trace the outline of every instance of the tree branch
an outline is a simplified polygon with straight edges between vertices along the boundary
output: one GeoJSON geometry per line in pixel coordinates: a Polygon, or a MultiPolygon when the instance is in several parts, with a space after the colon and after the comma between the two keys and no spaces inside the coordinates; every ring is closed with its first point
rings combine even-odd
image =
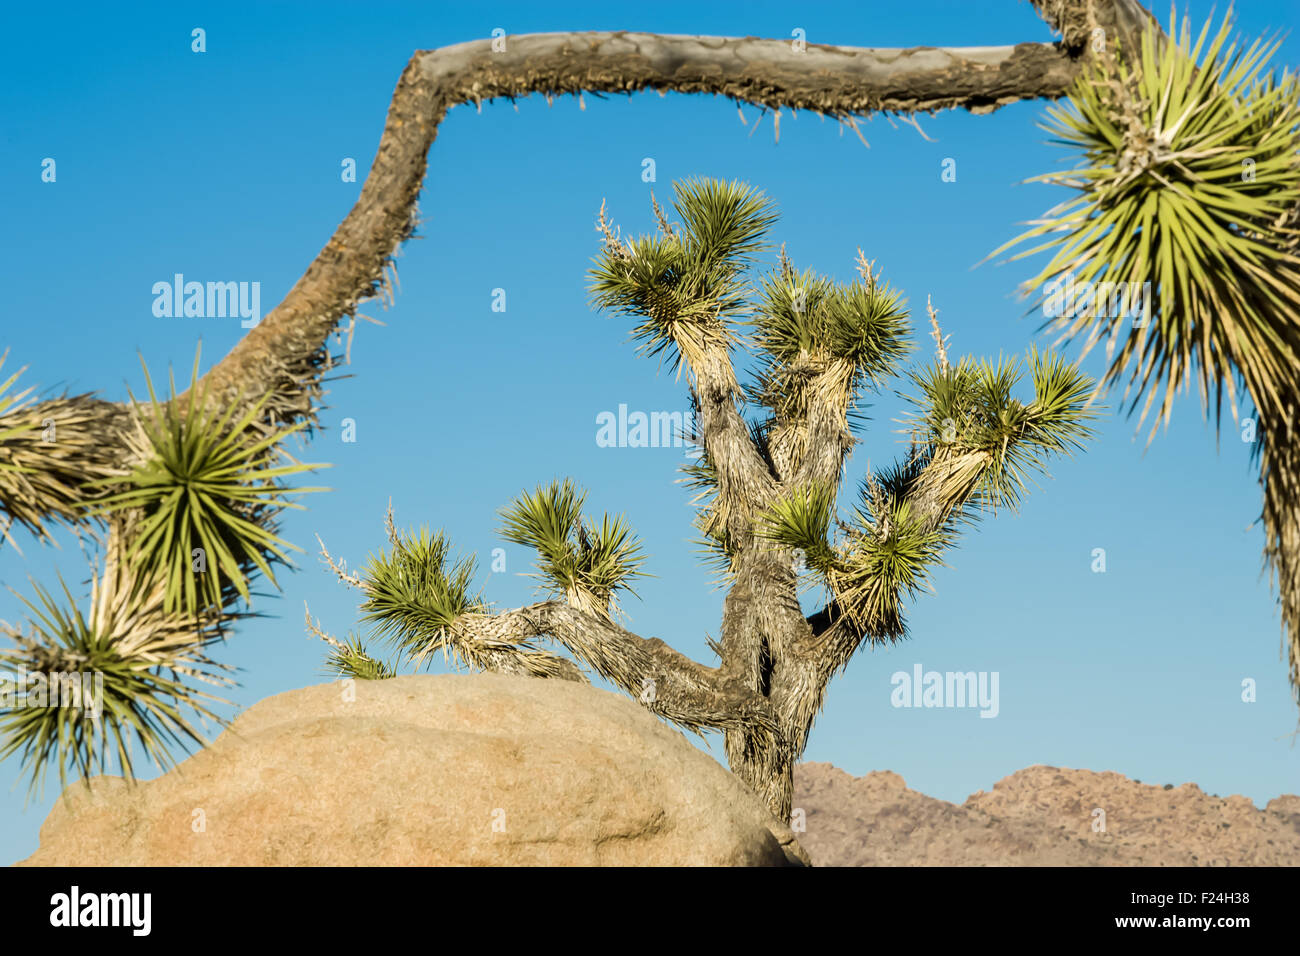
{"type": "MultiPolygon", "coordinates": [[[[789,370],[801,372],[797,380],[802,409],[795,420],[774,429],[772,458],[778,463],[781,478],[786,488],[814,485],[837,493],[845,463],[856,441],[849,426],[849,415],[862,389],[859,373],[853,362],[843,358],[814,357],[801,355],[789,370]]],[[[857,267],[861,281],[871,290],[877,289],[878,277],[874,265],[858,248],[857,267]]],[[[789,269],[783,250],[783,268],[789,269]]]]}
{"type": "MultiPolygon", "coordinates": [[[[937,452],[916,477],[906,495],[910,515],[920,520],[920,530],[927,533],[938,531],[951,522],[966,507],[993,458],[988,452],[957,450],[937,452]]],[[[817,661],[822,674],[828,679],[846,665],[864,640],[891,641],[898,639],[899,626],[889,621],[862,621],[859,615],[849,615],[837,597],[820,610],[806,618],[810,631],[807,641],[799,650],[800,657],[817,661]]]]}
{"type": "MultiPolygon", "coordinates": [[[[848,413],[855,396],[835,387],[821,389],[814,383],[809,386],[811,398],[805,420],[800,423],[805,432],[806,450],[787,484],[791,486],[811,485],[838,490],[845,462],[855,442],[848,424],[848,413]]],[[[821,377],[831,379],[842,372],[833,368],[821,373],[821,377]]]]}
{"type": "Polygon", "coordinates": [[[729,355],[720,348],[707,354],[701,368],[692,366],[700,439],[717,476],[717,495],[713,505],[719,520],[725,525],[735,548],[747,547],[751,532],[753,514],[770,502],[777,490],[777,484],[753,442],[748,427],[737,406],[737,391],[729,355]]]}
{"type": "MultiPolygon", "coordinates": [[[[387,289],[392,257],[417,224],[416,201],[425,175],[428,153],[446,111],[459,104],[540,93],[629,93],[643,89],[722,95],[769,109],[805,109],[845,121],[876,112],[918,112],[960,107],[979,114],[1022,99],[1063,96],[1078,71],[1077,50],[1040,42],[998,47],[871,49],[809,44],[800,49],[786,40],[669,36],[619,31],[506,36],[504,52],[493,52],[493,40],[479,40],[416,53],[405,68],[393,95],[378,152],[357,203],[287,296],[202,379],[212,402],[238,406],[271,393],[267,414],[278,420],[314,419],[321,395],[320,374],[332,364],[324,341],[360,304],[387,289]]],[[[1090,0],[1039,0],[1038,8],[1049,18],[1090,0]]],[[[105,415],[104,447],[125,449],[118,422],[105,415]]],[[[1135,6],[1132,0],[1115,0],[1123,6],[1135,6]]]]}
{"type": "Polygon", "coordinates": [[[416,224],[415,204],[426,170],[426,157],[443,116],[455,105],[537,93],[627,93],[647,89],[723,95],[770,109],[805,109],[842,119],[883,111],[911,112],[960,107],[980,114],[1019,99],[1062,96],[1078,68],[1067,52],[1048,44],[942,49],[878,50],[810,44],[798,53],[790,41],[658,35],[618,31],[507,36],[505,52],[493,52],[489,38],[416,53],[403,72],[393,96],[379,150],[356,205],[284,300],[204,377],[213,400],[228,404],[277,390],[277,416],[310,416],[319,391],[316,377],[329,360],[321,353],[324,339],[361,301],[372,298],[386,285],[385,266],[416,224]]]}
{"type": "Polygon", "coordinates": [[[1024,98],[1063,95],[1077,67],[1065,53],[1048,44],[954,49],[873,50],[813,45],[797,53],[787,41],[653,35],[621,32],[541,34],[505,38],[506,51],[493,53],[491,40],[479,40],[416,54],[406,68],[394,94],[379,152],[356,205],[289,295],[207,375],[213,397],[226,402],[243,399],[307,367],[325,335],[362,300],[372,297],[393,252],[413,230],[415,202],[425,176],[426,156],[442,118],[454,105],[536,93],[628,93],[644,89],[721,94],[769,108],[806,109],[841,118],[881,111],[908,112],[958,107],[981,113],[1024,98]]]}

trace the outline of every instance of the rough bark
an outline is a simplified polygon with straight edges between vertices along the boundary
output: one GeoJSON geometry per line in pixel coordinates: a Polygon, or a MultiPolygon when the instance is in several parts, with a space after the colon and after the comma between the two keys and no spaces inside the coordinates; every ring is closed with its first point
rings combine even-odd
{"type": "Polygon", "coordinates": [[[754,514],[771,502],[777,491],[777,482],[752,442],[748,428],[737,404],[739,394],[731,358],[724,348],[714,348],[693,363],[688,360],[696,406],[700,441],[715,468],[718,484],[717,515],[735,541],[749,536],[754,514]]]}
{"type": "Polygon", "coordinates": [[[1137,49],[1140,37],[1145,30],[1153,26],[1159,31],[1159,22],[1136,0],[1031,0],[1032,5],[1053,30],[1061,34],[1064,46],[1071,51],[1079,52],[1092,45],[1097,38],[1095,31],[1099,29],[1103,31],[1100,39],[1108,41],[1117,38],[1126,49],[1137,49]]]}
{"type": "MultiPolygon", "coordinates": [[[[1078,67],[1068,54],[1049,44],[959,49],[870,50],[812,44],[797,53],[788,41],[672,36],[618,32],[532,35],[506,38],[506,51],[494,52],[488,39],[415,54],[397,84],[378,154],[356,205],[284,301],[206,375],[211,394],[222,402],[240,402],[269,390],[301,393],[306,372],[321,366],[320,348],[327,334],[382,284],[384,265],[414,227],[416,198],[424,180],[427,154],[443,117],[452,106],[539,93],[629,93],[645,89],[721,95],[773,109],[803,109],[847,119],[881,111],[913,112],[958,107],[981,113],[1020,99],[1063,95],[1078,67]]],[[[306,400],[285,409],[308,415],[306,400]]]]}

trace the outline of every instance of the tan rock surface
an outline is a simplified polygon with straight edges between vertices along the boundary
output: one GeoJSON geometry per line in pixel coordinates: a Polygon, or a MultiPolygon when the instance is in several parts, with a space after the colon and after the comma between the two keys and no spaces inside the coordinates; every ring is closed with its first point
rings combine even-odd
{"type": "Polygon", "coordinates": [[[1242,795],[1222,798],[1204,793],[1193,783],[1167,789],[1137,782],[1117,773],[1032,766],[999,781],[990,792],[976,792],[960,806],[908,789],[899,774],[876,771],[858,779],[826,763],[804,763],[795,769],[795,807],[804,810],[807,830],[796,834],[815,865],[1128,865],[1157,866],[1236,865],[1300,866],[1300,796],[1286,795],[1273,799],[1263,811],[1242,795]],[[1093,832],[1094,809],[1105,810],[1105,832],[1093,832]]]}
{"type": "Polygon", "coordinates": [[[709,756],[626,697],[574,683],[485,674],[405,677],[355,684],[355,701],[345,702],[341,683],[314,686],[268,698],[246,711],[212,744],[160,778],[131,787],[118,778],[96,777],[88,794],[80,784],[70,786],[42,827],[40,848],[26,865],[780,865],[803,851],[751,792],[709,756]]]}

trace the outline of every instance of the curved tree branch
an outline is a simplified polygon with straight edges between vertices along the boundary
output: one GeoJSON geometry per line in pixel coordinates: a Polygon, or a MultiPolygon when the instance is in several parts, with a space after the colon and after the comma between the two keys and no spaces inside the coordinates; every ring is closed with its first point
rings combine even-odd
{"type": "MultiPolygon", "coordinates": [[[[386,266],[417,223],[416,201],[425,175],[428,150],[447,111],[457,105],[532,94],[627,93],[645,89],[722,95],[770,109],[806,109],[847,122],[875,112],[916,112],[960,107],[980,114],[1021,99],[1062,96],[1079,67],[1071,52],[1052,44],[944,49],[877,50],[809,44],[800,51],[790,41],[619,33],[562,33],[507,37],[504,52],[493,52],[493,40],[479,40],[415,54],[404,71],[393,95],[378,152],[357,203],[282,302],[201,380],[212,401],[235,406],[270,395],[266,411],[274,421],[313,420],[321,395],[320,374],[332,364],[325,340],[358,305],[387,288],[386,266]]],[[[105,415],[98,441],[106,453],[117,447],[125,458],[119,416],[105,415]]]]}
{"type": "MultiPolygon", "coordinates": [[[[474,41],[416,54],[405,69],[393,97],[379,150],[358,202],[288,296],[206,376],[210,394],[220,401],[242,401],[272,388],[303,392],[304,373],[318,367],[321,343],[340,319],[378,289],[386,262],[414,229],[416,200],[424,178],[427,154],[443,117],[453,106],[532,94],[625,93],[647,89],[723,95],[771,109],[805,109],[846,120],[880,111],[912,112],[957,107],[981,113],[1020,99],[1063,95],[1078,67],[1069,55],[1050,44],[954,49],[876,50],[810,45],[800,53],[787,41],[673,36],[617,32],[548,34],[507,37],[505,52],[493,52],[491,40],[474,41]]],[[[292,410],[309,414],[301,402],[292,410]]]]}
{"type": "MultiPolygon", "coordinates": [[[[874,112],[919,112],[958,107],[982,114],[1018,100],[1062,96],[1076,76],[1089,34],[1080,27],[1096,22],[1123,32],[1146,15],[1136,0],[1032,0],[1042,16],[1066,38],[1063,44],[1029,43],[1001,47],[869,49],[744,38],[669,36],[623,32],[560,33],[505,37],[505,50],[495,51],[489,38],[416,53],[404,70],[393,95],[378,152],[356,204],[283,301],[201,380],[211,401],[235,406],[269,396],[265,412],[272,421],[314,420],[321,396],[321,372],[333,365],[325,340],[360,304],[388,288],[387,265],[418,222],[416,202],[425,174],[428,153],[445,113],[456,105],[532,94],[625,93],[648,89],[721,95],[772,110],[810,110],[849,123],[874,112]]],[[[120,415],[105,413],[94,437],[101,447],[91,467],[108,458],[127,459],[120,415]]]]}

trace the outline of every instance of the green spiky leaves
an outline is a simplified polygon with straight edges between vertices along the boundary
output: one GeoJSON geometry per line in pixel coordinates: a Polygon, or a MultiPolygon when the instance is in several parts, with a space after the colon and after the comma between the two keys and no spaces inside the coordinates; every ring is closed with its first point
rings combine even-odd
{"type": "Polygon", "coordinates": [[[773,204],[757,189],[736,181],[728,183],[711,179],[694,179],[674,184],[675,198],[674,206],[685,228],[684,250],[691,267],[702,271],[748,260],[765,246],[764,237],[776,218],[773,204]]]}
{"type": "Polygon", "coordinates": [[[633,593],[628,581],[645,574],[639,569],[645,559],[641,546],[624,517],[604,514],[598,523],[587,521],[581,512],[587,494],[566,478],[522,494],[502,512],[503,526],[501,533],[506,540],[535,549],[539,555],[537,575],[549,592],[564,595],[571,604],[587,612],[607,617],[616,609],[618,591],[633,593]]]}
{"type": "Polygon", "coordinates": [[[953,366],[942,360],[911,375],[919,393],[908,397],[916,408],[910,423],[912,446],[908,457],[864,481],[847,523],[836,520],[834,489],[823,485],[797,486],[766,510],[757,533],[776,545],[802,554],[804,567],[817,575],[833,598],[834,616],[870,640],[896,640],[904,636],[904,603],[927,585],[928,576],[954,541],[959,524],[977,518],[984,507],[1018,507],[1031,475],[1044,472],[1051,457],[1072,454],[1091,436],[1090,379],[1056,355],[1034,349],[1027,363],[1034,396],[1025,402],[1014,395],[1025,374],[1020,361],[977,362],[968,358],[953,366]]]}
{"type": "Polygon", "coordinates": [[[1158,399],[1153,430],[1168,419],[1175,393],[1195,379],[1206,408],[1213,394],[1217,416],[1225,386],[1236,414],[1235,377],[1241,374],[1255,404],[1270,415],[1282,409],[1300,381],[1300,278],[1295,209],[1300,199],[1300,86],[1295,75],[1262,73],[1280,41],[1257,41],[1245,49],[1230,40],[1227,18],[1212,37],[1208,21],[1193,45],[1188,23],[1173,19],[1169,33],[1178,39],[1159,45],[1153,30],[1145,35],[1140,50],[1094,56],[1063,106],[1050,108],[1048,129],[1060,144],[1079,151],[1082,161],[1076,169],[1036,179],[1077,189],[1079,196],[1052,209],[1026,233],[1002,248],[1046,238],[1014,258],[1048,250],[1053,256],[1025,289],[1041,292],[1050,323],[1068,338],[1086,335],[1085,350],[1105,338],[1111,365],[1101,384],[1109,387],[1127,374],[1132,412],[1144,392],[1143,418],[1158,399]]]}
{"type": "MultiPolygon", "coordinates": [[[[15,392],[13,388],[24,369],[20,369],[0,382],[0,514],[4,521],[0,534],[13,543],[9,527],[16,522],[41,540],[49,540],[48,517],[72,526],[85,519],[84,505],[92,495],[84,486],[87,481],[112,474],[114,449],[101,437],[107,421],[114,417],[113,406],[87,395],[64,395],[33,404],[31,387],[15,392]]],[[[0,368],[8,355],[7,350],[0,358],[0,368]]]]}
{"type": "Polygon", "coordinates": [[[901,294],[866,271],[864,279],[844,285],[816,275],[810,270],[798,275],[783,259],[782,267],[762,281],[754,320],[756,344],[767,356],[770,370],[798,368],[801,364],[814,363],[818,372],[835,362],[842,364],[851,389],[868,381],[874,385],[893,375],[912,348],[908,340],[911,328],[901,294]]]}
{"type": "Polygon", "coordinates": [[[682,223],[673,228],[656,205],[660,223],[659,234],[621,241],[601,213],[604,243],[589,275],[593,303],[598,307],[642,319],[632,332],[647,355],[669,354],[674,370],[683,358],[695,369],[712,350],[729,348],[734,338],[729,324],[747,309],[744,269],[749,259],[764,246],[763,237],[776,218],[770,202],[759,192],[742,183],[711,180],[693,180],[676,184],[674,208],[682,223]]]}
{"type": "MultiPolygon", "coordinates": [[[[2,533],[9,538],[9,524],[16,520],[35,531],[42,527],[39,505],[49,495],[31,487],[32,464],[19,460],[11,449],[16,441],[27,435],[31,428],[29,424],[17,421],[19,413],[30,404],[31,388],[15,394],[11,389],[22,373],[22,368],[0,383],[0,448],[4,453],[0,460],[0,481],[5,486],[0,498],[8,518],[2,533]]],[[[7,349],[0,359],[0,368],[9,355],[7,349]]]]}
{"type": "Polygon", "coordinates": [[[133,747],[138,745],[150,762],[163,769],[172,765],[171,748],[202,744],[203,738],[187,713],[221,724],[208,705],[225,701],[190,684],[187,679],[225,687],[231,683],[203,650],[223,637],[220,625],[178,618],[164,611],[160,583],[139,585],[120,564],[111,559],[92,591],[89,615],[84,614],[64,584],[62,600],[36,584],[34,600],[19,596],[31,613],[27,633],[4,627],[15,647],[0,650],[0,665],[23,680],[0,687],[0,760],[16,753],[30,775],[32,792],[38,792],[49,769],[55,767],[63,787],[70,772],[84,779],[109,769],[113,758],[127,779],[134,779],[133,747]]]}
{"type": "Polygon", "coordinates": [[[793,549],[803,557],[804,568],[817,574],[834,600],[834,614],[855,633],[874,641],[897,641],[905,635],[904,603],[927,585],[928,576],[952,540],[951,521],[936,521],[909,495],[921,470],[913,465],[893,468],[881,481],[870,479],[862,484],[859,501],[851,510],[852,523],[837,523],[833,497],[826,488],[799,487],[768,509],[760,534],[782,547],[793,549]],[[832,532],[833,522],[843,534],[832,532]]]}
{"type": "MultiPolygon", "coordinates": [[[[106,412],[86,396],[42,404],[51,421],[0,429],[0,441],[10,460],[5,462],[40,499],[36,514],[68,512],[70,522],[100,521],[108,530],[105,568],[95,576],[88,617],[64,587],[65,604],[38,586],[34,600],[23,599],[32,614],[28,633],[5,627],[15,647],[0,651],[0,661],[22,672],[47,675],[45,681],[86,680],[96,688],[98,713],[92,717],[80,706],[17,704],[0,715],[4,743],[0,755],[18,754],[37,787],[50,766],[57,766],[62,783],[70,771],[85,776],[105,770],[112,758],[129,778],[135,746],[156,766],[169,767],[171,748],[203,742],[186,711],[209,719],[208,701],[220,700],[189,685],[192,680],[219,685],[230,684],[203,650],[224,635],[224,625],[245,615],[229,609],[238,599],[249,600],[248,577],[260,570],[274,582],[271,564],[285,561],[289,545],[276,535],[273,518],[290,503],[285,495],[319,489],[285,489],[280,479],[312,466],[280,463],[279,441],[295,430],[263,426],[259,404],[240,414],[215,409],[197,384],[180,400],[172,383],[170,401],[160,403],[145,369],[150,403],[135,403],[129,413],[106,412]],[[120,414],[131,433],[132,466],[97,459],[93,412],[120,414]],[[82,464],[77,480],[68,480],[69,462],[82,464]]],[[[23,493],[3,495],[11,514],[23,521],[23,493]]],[[[0,407],[0,417],[22,411],[19,402],[0,407]]],[[[39,522],[24,522],[40,533],[39,522]]]]}
{"type": "Polygon", "coordinates": [[[387,662],[373,658],[366,650],[359,637],[353,637],[345,642],[336,642],[327,658],[324,669],[329,676],[340,678],[352,678],[362,680],[383,680],[396,676],[396,669],[387,662]]]}
{"type": "Polygon", "coordinates": [[[862,494],[864,504],[854,511],[860,521],[841,560],[826,576],[839,609],[856,629],[874,641],[897,641],[905,635],[904,604],[928,585],[929,573],[942,563],[942,554],[952,541],[947,527],[934,525],[929,516],[906,497],[886,494],[880,501],[872,501],[873,492],[864,486],[862,494]]]}
{"type": "Polygon", "coordinates": [[[392,549],[371,556],[362,573],[367,597],[361,606],[362,620],[373,625],[375,634],[392,641],[418,661],[436,649],[447,647],[448,635],[462,615],[485,610],[484,603],[471,591],[476,571],[476,563],[472,556],[453,557],[449,538],[441,530],[433,534],[425,527],[416,532],[391,533],[392,549]]]}
{"type": "MultiPolygon", "coordinates": [[[[769,456],[773,450],[789,473],[803,461],[815,436],[809,431],[817,414],[848,424],[860,391],[867,386],[877,387],[897,371],[911,349],[909,317],[901,295],[879,280],[869,263],[860,262],[860,279],[843,285],[809,271],[797,274],[783,253],[779,268],[761,282],[754,320],[755,343],[764,360],[750,398],[769,409],[772,417],[764,424],[769,456]]],[[[846,452],[849,442],[846,432],[843,447],[846,452]]]]}
{"type": "MultiPolygon", "coordinates": [[[[391,549],[371,557],[359,576],[347,573],[322,550],[328,562],[345,582],[360,589],[367,597],[361,606],[362,620],[372,625],[374,635],[389,641],[403,651],[405,660],[418,666],[437,651],[474,671],[497,671],[551,679],[586,680],[572,660],[538,649],[528,636],[499,625],[492,609],[472,588],[476,571],[473,556],[453,556],[450,540],[443,531],[397,532],[390,512],[387,527],[391,549]]],[[[325,667],[336,676],[372,680],[395,676],[397,667],[372,658],[358,637],[345,642],[329,636],[307,617],[308,628],[333,648],[325,667]]]]}
{"type": "Polygon", "coordinates": [[[909,375],[919,392],[906,396],[915,408],[909,422],[913,439],[936,464],[930,479],[940,502],[967,500],[974,506],[1018,508],[1031,474],[1044,472],[1051,456],[1074,453],[1094,434],[1088,423],[1097,417],[1088,405],[1093,383],[1088,377],[1057,354],[1031,349],[1027,367],[1035,396],[1025,403],[1013,394],[1026,372],[1020,360],[978,361],[966,358],[951,366],[940,362],[909,375]]]}
{"type": "Polygon", "coordinates": [[[283,463],[279,443],[296,429],[276,429],[261,421],[263,405],[220,411],[197,384],[198,354],[190,391],[178,399],[173,381],[169,401],[160,402],[145,368],[150,401],[125,409],[83,395],[42,402],[40,422],[23,407],[23,396],[0,397],[0,492],[7,513],[42,535],[41,515],[53,515],[75,525],[97,523],[106,530],[103,572],[95,571],[88,615],[82,613],[65,586],[61,601],[38,585],[26,631],[0,626],[14,646],[0,651],[0,662],[52,689],[49,705],[0,696],[0,756],[19,755],[36,788],[54,765],[63,783],[69,771],[84,776],[104,771],[113,760],[130,779],[136,747],[149,761],[166,769],[172,748],[203,742],[188,713],[218,722],[207,703],[221,700],[191,686],[192,680],[223,687],[232,683],[204,653],[208,645],[224,638],[226,625],[247,615],[231,606],[250,597],[249,578],[260,570],[274,582],[271,565],[285,560],[290,545],[276,535],[274,520],[291,494],[322,489],[284,487],[282,478],[313,466],[283,463]],[[126,431],[131,460],[124,466],[115,456],[118,446],[101,441],[104,428],[126,431]],[[94,689],[94,714],[76,692],[63,702],[60,686],[74,680],[94,689]]]}
{"type": "Polygon", "coordinates": [[[255,569],[275,583],[273,564],[288,562],[287,551],[298,549],[277,535],[273,518],[283,509],[302,507],[289,499],[290,495],[326,489],[284,486],[282,478],[321,466],[282,462],[281,441],[301,427],[271,428],[260,424],[263,402],[255,403],[237,417],[233,407],[222,410],[209,400],[198,382],[198,355],[188,396],[178,401],[173,381],[171,401],[159,402],[145,368],[150,404],[136,403],[136,466],[129,471],[92,483],[111,492],[92,506],[91,515],[129,517],[132,522],[128,557],[140,578],[160,577],[166,583],[166,609],[195,615],[224,607],[230,588],[246,602],[251,598],[247,580],[255,569]]]}
{"type": "Polygon", "coordinates": [[[828,488],[806,485],[797,487],[773,505],[765,515],[765,525],[762,529],[763,535],[777,544],[801,554],[806,567],[825,573],[833,569],[838,559],[836,552],[829,544],[834,516],[834,496],[828,488]]]}

